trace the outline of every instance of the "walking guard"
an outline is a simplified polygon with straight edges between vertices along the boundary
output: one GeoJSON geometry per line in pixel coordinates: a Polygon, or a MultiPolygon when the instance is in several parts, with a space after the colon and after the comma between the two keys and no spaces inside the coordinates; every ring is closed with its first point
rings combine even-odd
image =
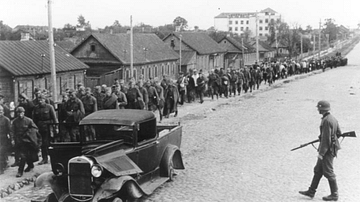
{"type": "Polygon", "coordinates": [[[342,134],[338,122],[333,115],[330,114],[330,102],[323,100],[318,102],[317,107],[319,114],[323,115],[320,127],[320,137],[319,135],[320,143],[318,149],[318,157],[317,162],[314,168],[314,175],[310,186],[307,191],[299,191],[300,194],[313,198],[321,178],[324,176],[327,178],[330,186],[331,194],[328,196],[323,197],[323,201],[337,201],[339,197],[338,192],[338,188],[336,178],[333,167],[333,160],[337,155],[337,151],[341,148],[337,137],[342,134]]]}

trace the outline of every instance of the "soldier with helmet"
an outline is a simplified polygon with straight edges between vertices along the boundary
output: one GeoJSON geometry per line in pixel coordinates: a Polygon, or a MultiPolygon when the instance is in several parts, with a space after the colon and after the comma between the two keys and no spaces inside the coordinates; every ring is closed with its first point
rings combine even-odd
{"type": "Polygon", "coordinates": [[[38,98],[39,104],[34,108],[33,115],[33,119],[34,123],[38,126],[42,139],[42,144],[41,148],[42,160],[39,164],[40,165],[48,163],[48,148],[50,141],[50,137],[53,132],[52,130],[54,126],[57,134],[58,132],[58,126],[53,124],[58,124],[58,120],[56,116],[55,111],[52,105],[46,103],[46,98],[42,94],[38,96],[38,98]]]}
{"type": "Polygon", "coordinates": [[[29,172],[34,168],[33,162],[38,161],[38,152],[42,142],[40,134],[38,132],[38,128],[33,121],[33,120],[25,116],[25,110],[23,107],[19,107],[15,110],[18,114],[17,118],[15,118],[12,124],[13,135],[14,141],[17,146],[19,153],[20,158],[20,162],[18,170],[16,177],[21,177],[24,171],[29,172]],[[25,164],[28,164],[27,168],[24,170],[25,164]]]}
{"type": "Polygon", "coordinates": [[[336,176],[333,170],[333,160],[337,155],[337,151],[341,148],[338,140],[338,136],[341,132],[338,122],[332,114],[330,114],[330,102],[323,100],[318,102],[317,107],[319,112],[322,116],[320,127],[320,137],[319,135],[320,143],[318,149],[318,157],[317,162],[314,168],[314,175],[310,186],[307,191],[299,191],[300,194],[313,198],[321,178],[325,176],[328,180],[331,192],[330,196],[323,197],[323,200],[328,201],[337,201],[339,196],[338,195],[338,189],[337,185],[336,176]]]}

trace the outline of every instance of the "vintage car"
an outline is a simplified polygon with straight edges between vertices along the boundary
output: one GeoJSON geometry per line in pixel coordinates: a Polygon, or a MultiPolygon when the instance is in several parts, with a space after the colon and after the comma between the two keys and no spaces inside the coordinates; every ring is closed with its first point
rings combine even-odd
{"type": "Polygon", "coordinates": [[[78,142],[55,142],[50,145],[49,150],[51,161],[52,172],[41,174],[35,182],[35,186],[49,185],[53,191],[46,199],[46,201],[124,201],[134,199],[150,194],[158,187],[165,182],[173,179],[175,169],[184,169],[180,147],[182,135],[182,128],[179,124],[165,125],[157,125],[156,118],[151,111],[123,109],[121,110],[103,110],[92,113],[83,119],[80,123],[80,134],[78,142]]]}

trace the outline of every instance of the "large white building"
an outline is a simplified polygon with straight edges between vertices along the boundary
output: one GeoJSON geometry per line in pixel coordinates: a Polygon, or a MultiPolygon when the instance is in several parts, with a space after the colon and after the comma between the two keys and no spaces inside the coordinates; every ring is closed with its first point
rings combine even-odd
{"type": "Polygon", "coordinates": [[[258,34],[260,37],[269,35],[269,23],[273,21],[281,20],[281,15],[275,11],[270,8],[268,8],[258,12],[242,12],[222,13],[214,18],[214,29],[221,31],[227,31],[241,35],[247,30],[251,31],[250,32],[250,37],[254,37],[256,34],[256,19],[258,22],[258,34]]]}

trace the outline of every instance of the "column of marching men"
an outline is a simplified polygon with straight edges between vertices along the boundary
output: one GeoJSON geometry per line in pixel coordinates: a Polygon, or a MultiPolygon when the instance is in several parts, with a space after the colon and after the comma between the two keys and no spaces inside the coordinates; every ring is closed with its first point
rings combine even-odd
{"type": "MultiPolygon", "coordinates": [[[[131,109],[148,110],[159,114],[160,121],[173,113],[175,118],[178,113],[178,104],[182,105],[193,102],[204,103],[204,95],[212,99],[227,98],[259,89],[260,84],[272,85],[276,80],[297,74],[307,73],[314,70],[336,67],[342,65],[340,61],[341,55],[337,52],[336,57],[298,61],[292,60],[265,62],[240,68],[231,67],[227,70],[220,68],[213,69],[205,74],[201,70],[191,69],[185,74],[181,71],[178,78],[173,80],[164,74],[162,79],[152,78],[146,81],[141,77],[137,82],[133,78],[126,84],[123,79],[115,79],[113,85],[109,87],[105,85],[97,86],[93,89],[83,86],[81,83],[77,84],[77,89],[66,89],[61,98],[61,103],[58,103],[56,114],[54,102],[48,97],[48,90],[34,89],[34,100],[29,99],[23,92],[19,96],[19,103],[13,112],[4,102],[4,96],[0,95],[0,175],[7,167],[8,155],[13,151],[16,162],[10,166],[14,167],[19,166],[17,177],[21,177],[23,173],[31,171],[34,167],[34,162],[39,160],[38,154],[40,150],[42,159],[38,164],[48,164],[48,146],[51,141],[79,141],[80,135],[79,122],[86,116],[98,110],[115,109],[131,109]],[[26,163],[28,168],[24,169],[26,163]]],[[[87,141],[96,139],[95,134],[92,127],[85,127],[87,141]]]]}

